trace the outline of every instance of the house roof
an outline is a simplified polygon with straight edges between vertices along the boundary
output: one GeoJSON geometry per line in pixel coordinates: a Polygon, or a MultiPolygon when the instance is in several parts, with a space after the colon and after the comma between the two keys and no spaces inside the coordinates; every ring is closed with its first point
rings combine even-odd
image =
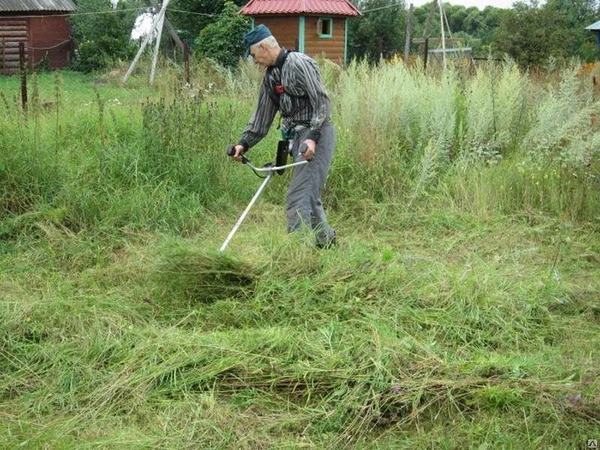
{"type": "Polygon", "coordinates": [[[308,15],[315,14],[320,14],[346,16],[348,17],[361,15],[361,12],[348,0],[251,0],[240,10],[241,14],[255,16],[253,15],[294,14],[304,14],[308,15]]]}
{"type": "Polygon", "coordinates": [[[46,11],[76,11],[76,6],[72,0],[0,0],[0,12],[21,12],[25,11],[29,12],[46,11]]]}
{"type": "Polygon", "coordinates": [[[600,30],[600,21],[599,21],[585,28],[587,30],[597,31],[600,30]]]}

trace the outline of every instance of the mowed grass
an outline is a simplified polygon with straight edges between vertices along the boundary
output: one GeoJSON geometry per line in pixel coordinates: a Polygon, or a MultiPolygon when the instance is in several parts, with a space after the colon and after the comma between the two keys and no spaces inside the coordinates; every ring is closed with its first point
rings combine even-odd
{"type": "MultiPolygon", "coordinates": [[[[514,119],[490,123],[485,71],[476,77],[483,87],[464,91],[472,97],[467,107],[450,77],[439,82],[391,65],[373,71],[361,65],[340,74],[325,65],[350,88],[337,93],[338,152],[324,195],[340,244],[331,250],[317,251],[309,234],[285,234],[284,196],[287,177],[275,177],[223,255],[217,251],[261,181],[245,167],[227,161],[223,149],[237,136],[254,104],[257,73],[249,72],[240,77],[197,80],[189,92],[165,82],[150,90],[139,76],[123,87],[117,73],[91,76],[42,74],[34,84],[39,94],[27,115],[18,115],[17,78],[1,78],[4,111],[14,111],[0,127],[0,206],[0,448],[54,449],[341,448],[478,448],[586,448],[588,439],[600,438],[600,258],[597,153],[588,152],[599,135],[591,128],[582,136],[569,127],[565,143],[538,143],[535,123],[523,124],[509,97],[503,107],[514,119]],[[566,152],[561,163],[529,157],[507,122],[514,122],[536,147],[566,152]],[[404,85],[403,90],[389,90],[383,85],[359,83],[362,77],[404,85]],[[373,101],[361,108],[354,90],[367,90],[373,101]],[[375,105],[398,114],[383,122],[375,105]],[[420,108],[421,90],[432,96],[420,108]],[[572,165],[580,151],[585,165],[572,165]]],[[[249,155],[258,164],[267,161],[277,137],[273,134],[249,155]]],[[[506,69],[501,91],[509,91],[512,78],[525,82],[514,66],[506,69]]]]}
{"type": "Polygon", "coordinates": [[[225,221],[189,238],[151,234],[135,234],[119,240],[98,235],[72,234],[48,225],[45,239],[3,245],[1,264],[2,322],[1,443],[4,448],[426,448],[479,448],[579,448],[599,431],[600,370],[597,357],[600,343],[598,230],[538,216],[535,224],[504,217],[475,218],[444,211],[418,211],[378,220],[383,211],[372,210],[372,219],[334,215],[340,237],[339,247],[325,252],[315,250],[308,236],[286,236],[282,231],[282,207],[261,203],[223,256],[215,253],[226,233],[225,221]]]}

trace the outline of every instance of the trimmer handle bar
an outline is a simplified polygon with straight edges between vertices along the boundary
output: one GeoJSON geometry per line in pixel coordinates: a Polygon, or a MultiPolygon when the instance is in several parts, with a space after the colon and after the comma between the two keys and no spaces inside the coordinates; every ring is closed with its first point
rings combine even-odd
{"type": "MultiPolygon", "coordinates": [[[[241,160],[243,164],[247,164],[257,175],[261,172],[271,174],[284,169],[293,167],[305,164],[311,160],[305,160],[284,165],[280,166],[273,165],[272,163],[267,163],[262,167],[258,167],[254,166],[251,162],[246,156],[242,154],[241,156],[241,160]]],[[[231,157],[235,155],[235,146],[231,145],[227,149],[227,155],[231,157]]],[[[307,149],[307,145],[303,143],[300,147],[300,153],[304,153],[307,149]]]]}

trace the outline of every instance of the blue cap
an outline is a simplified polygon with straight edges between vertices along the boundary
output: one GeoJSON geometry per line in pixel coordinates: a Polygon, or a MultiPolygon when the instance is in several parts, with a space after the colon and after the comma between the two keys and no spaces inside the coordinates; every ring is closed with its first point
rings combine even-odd
{"type": "Polygon", "coordinates": [[[264,24],[260,24],[244,35],[244,44],[246,48],[246,57],[248,57],[250,53],[250,48],[251,46],[260,42],[266,38],[273,35],[272,34],[269,29],[264,24]]]}

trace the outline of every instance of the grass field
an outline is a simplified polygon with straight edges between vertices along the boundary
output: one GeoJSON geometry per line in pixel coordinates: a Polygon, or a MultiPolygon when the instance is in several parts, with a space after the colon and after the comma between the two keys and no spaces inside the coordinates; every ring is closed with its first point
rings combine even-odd
{"type": "MultiPolygon", "coordinates": [[[[225,146],[235,141],[254,107],[258,71],[245,65],[233,73],[198,67],[192,88],[182,87],[171,68],[156,87],[147,87],[141,74],[122,86],[117,73],[91,76],[43,74],[31,81],[28,113],[19,111],[18,78],[0,78],[3,121],[0,133],[0,447],[36,449],[361,448],[587,449],[587,439],[600,439],[600,220],[598,131],[589,120],[599,107],[576,72],[567,70],[544,86],[509,65],[488,68],[466,79],[455,74],[435,79],[393,64],[371,68],[355,64],[342,71],[324,64],[322,69],[334,100],[339,150],[323,197],[340,240],[335,249],[317,251],[309,234],[285,235],[283,199],[288,175],[275,178],[223,255],[216,252],[261,181],[246,168],[226,160],[225,146]]],[[[249,155],[258,164],[271,159],[276,130],[249,155]]]]}

